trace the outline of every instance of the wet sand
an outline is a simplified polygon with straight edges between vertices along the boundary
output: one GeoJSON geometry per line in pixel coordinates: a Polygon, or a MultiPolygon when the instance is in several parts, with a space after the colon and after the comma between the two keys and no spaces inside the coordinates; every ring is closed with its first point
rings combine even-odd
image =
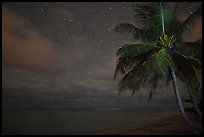
{"type": "MultiPolygon", "coordinates": [[[[126,130],[115,133],[117,135],[192,135],[194,134],[191,130],[185,123],[180,114],[179,113],[174,115],[166,117],[161,117],[147,123],[140,125],[135,125],[135,127],[130,127],[126,130]]],[[[198,126],[202,128],[202,121],[196,114],[192,112],[187,112],[188,116],[190,116],[191,120],[198,126]]]]}

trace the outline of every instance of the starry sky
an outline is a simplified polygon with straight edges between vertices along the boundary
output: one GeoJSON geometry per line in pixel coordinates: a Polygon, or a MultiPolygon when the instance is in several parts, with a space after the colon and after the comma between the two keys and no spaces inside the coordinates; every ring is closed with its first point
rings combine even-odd
{"type": "MultiPolygon", "coordinates": [[[[113,29],[117,24],[126,22],[135,23],[134,17],[134,12],[132,6],[138,4],[145,4],[142,2],[17,2],[3,2],[2,7],[2,98],[3,107],[8,108],[66,108],[82,108],[107,107],[177,107],[172,85],[167,88],[161,83],[156,91],[153,95],[152,101],[148,102],[148,95],[151,89],[147,86],[141,89],[131,98],[131,92],[125,92],[118,95],[118,86],[119,79],[113,81],[113,75],[116,63],[116,59],[115,52],[121,45],[133,42],[132,37],[113,33],[113,29]]],[[[183,2],[181,5],[181,12],[179,17],[182,21],[191,14],[201,3],[196,2],[194,3],[183,2]]],[[[191,41],[202,38],[202,21],[198,20],[195,30],[192,36],[185,39],[191,41]]],[[[164,4],[171,8],[176,4],[169,2],[164,4]]],[[[180,84],[181,91],[185,90],[184,86],[180,84]]],[[[187,96],[186,93],[181,92],[183,96],[187,96]]]]}

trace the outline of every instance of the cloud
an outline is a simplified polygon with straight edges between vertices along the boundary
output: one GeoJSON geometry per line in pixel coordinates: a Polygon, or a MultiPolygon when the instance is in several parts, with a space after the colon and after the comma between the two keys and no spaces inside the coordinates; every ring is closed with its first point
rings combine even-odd
{"type": "Polygon", "coordinates": [[[28,27],[30,23],[29,22],[29,21],[22,17],[18,15],[13,11],[10,9],[3,7],[2,12],[2,40],[3,66],[11,66],[20,67],[33,70],[46,71],[60,71],[64,70],[67,66],[63,63],[63,56],[58,53],[53,47],[53,45],[49,39],[48,39],[33,29],[28,27]]]}

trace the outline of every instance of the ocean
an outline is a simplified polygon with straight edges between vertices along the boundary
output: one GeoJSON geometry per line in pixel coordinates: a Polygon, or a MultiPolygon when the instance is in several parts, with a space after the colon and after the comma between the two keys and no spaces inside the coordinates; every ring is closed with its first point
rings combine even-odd
{"type": "Polygon", "coordinates": [[[98,108],[96,109],[2,109],[2,134],[5,135],[107,135],[116,133],[127,129],[133,126],[146,123],[157,118],[177,113],[179,111],[176,109],[161,109],[157,108],[143,109],[136,108],[134,109],[108,108],[98,108]]]}

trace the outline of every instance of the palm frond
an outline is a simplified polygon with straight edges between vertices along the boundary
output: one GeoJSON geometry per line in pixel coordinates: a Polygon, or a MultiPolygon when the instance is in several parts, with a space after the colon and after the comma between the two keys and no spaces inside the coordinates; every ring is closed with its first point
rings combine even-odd
{"type": "Polygon", "coordinates": [[[177,51],[185,55],[186,56],[191,56],[197,58],[201,61],[202,61],[202,42],[198,40],[199,41],[191,42],[183,42],[181,47],[180,45],[177,49],[177,51]]]}
{"type": "Polygon", "coordinates": [[[152,98],[152,95],[155,90],[156,90],[158,83],[158,81],[160,77],[159,78],[156,74],[155,76],[149,78],[148,83],[149,84],[151,84],[153,88],[150,92],[149,98],[149,102],[152,98]]]}
{"type": "Polygon", "coordinates": [[[118,24],[114,29],[114,32],[129,35],[127,34],[131,34],[133,36],[134,40],[140,40],[144,42],[149,42],[154,41],[158,38],[157,37],[156,35],[152,35],[154,32],[152,28],[150,29],[146,29],[138,28],[138,27],[133,25],[129,23],[120,23],[122,24],[118,24]]]}
{"type": "Polygon", "coordinates": [[[146,60],[147,59],[152,56],[152,55],[154,52],[154,50],[151,50],[146,52],[139,54],[141,55],[133,56],[122,56],[117,59],[117,63],[116,68],[114,72],[114,79],[116,79],[116,75],[120,73],[123,74],[124,74],[129,71],[137,65],[145,62],[146,60]]]}
{"type": "Polygon", "coordinates": [[[165,74],[169,66],[173,64],[173,61],[170,56],[166,50],[167,49],[162,48],[164,49],[162,49],[156,54],[156,58],[159,65],[161,66],[163,72],[164,70],[165,72],[165,74]]]}
{"type": "Polygon", "coordinates": [[[195,63],[196,65],[200,65],[200,64],[199,60],[197,60],[187,57],[184,55],[177,52],[175,52],[174,55],[175,58],[174,59],[175,65],[178,71],[186,78],[192,83],[193,83],[194,87],[195,89],[199,88],[198,89],[202,88],[202,85],[200,77],[198,74],[198,68],[195,67],[195,63]]]}
{"type": "Polygon", "coordinates": [[[155,11],[156,13],[158,8],[157,4],[150,4],[146,5],[137,5],[134,7],[133,8],[135,12],[135,15],[134,16],[137,23],[140,27],[141,28],[150,28],[151,26],[150,21],[151,23],[151,18],[155,13],[155,11]]]}
{"type": "Polygon", "coordinates": [[[152,35],[160,35],[160,36],[165,34],[166,25],[169,21],[171,18],[170,19],[171,12],[164,7],[163,4],[159,3],[156,4],[142,5],[140,5],[136,6],[134,10],[135,10],[136,13],[134,17],[135,17],[136,21],[140,23],[138,24],[140,27],[141,28],[145,28],[147,30],[152,30],[150,31],[152,35]]]}
{"type": "Polygon", "coordinates": [[[165,19],[166,20],[165,23],[165,31],[166,35],[170,36],[174,36],[174,39],[175,37],[177,43],[181,43],[182,41],[182,34],[178,33],[177,31],[179,27],[181,24],[182,23],[178,20],[179,10],[180,2],[177,2],[175,8],[174,6],[174,10],[173,11],[167,10],[168,13],[166,14],[165,19]]]}
{"type": "Polygon", "coordinates": [[[164,29],[168,28],[172,22],[173,19],[171,18],[172,12],[169,12],[166,8],[161,5],[157,4],[148,5],[137,5],[134,10],[135,10],[136,14],[135,13],[135,18],[137,22],[137,26],[127,23],[123,23],[116,26],[115,31],[123,34],[129,34],[129,33],[133,34],[135,40],[140,40],[144,42],[154,42],[158,40],[159,36],[163,35],[163,34],[165,30],[164,29]],[[167,23],[167,27],[166,25],[167,23]]]}
{"type": "Polygon", "coordinates": [[[180,2],[177,2],[174,8],[172,16],[173,14],[174,18],[175,16],[176,18],[179,13],[179,10],[180,2]]]}
{"type": "Polygon", "coordinates": [[[146,59],[153,54],[156,48],[157,47],[153,44],[127,44],[118,49],[117,53],[116,51],[117,58],[118,56],[116,68],[114,72],[114,79],[115,79],[117,74],[119,73],[123,74],[130,70],[137,64],[141,62],[146,59]]]}
{"type": "Polygon", "coordinates": [[[124,76],[121,80],[119,84],[119,92],[121,92],[124,90],[130,90],[130,88],[133,92],[133,93],[138,89],[147,81],[156,76],[159,77],[161,77],[165,75],[166,71],[166,68],[167,70],[170,64],[171,66],[172,62],[169,55],[168,54],[165,50],[161,50],[147,59],[146,59],[142,62],[138,64],[124,76]]]}
{"type": "Polygon", "coordinates": [[[137,27],[129,23],[120,23],[122,24],[118,24],[114,29],[114,33],[115,32],[123,34],[129,34],[130,32],[139,31],[140,31],[137,27]]]}
{"type": "Polygon", "coordinates": [[[161,2],[160,1],[160,6],[161,18],[162,26],[161,24],[162,27],[163,35],[165,35],[165,30],[164,21],[165,23],[164,18],[164,12],[163,7],[161,2]]]}
{"type": "Polygon", "coordinates": [[[126,44],[121,47],[121,49],[120,47],[116,53],[117,56],[124,56],[122,57],[127,56],[136,56],[145,52],[152,50],[156,48],[156,45],[154,44],[149,44],[143,43],[145,44],[126,44]]]}
{"type": "Polygon", "coordinates": [[[146,63],[144,62],[149,62],[147,61],[151,59],[150,58],[148,59],[147,59],[142,62],[141,62],[138,64],[131,70],[120,80],[119,87],[119,93],[126,90],[132,90],[132,91],[134,95],[135,90],[139,89],[141,85],[142,81],[146,79],[145,77],[142,78],[138,76],[137,75],[141,67],[142,66],[146,63]]]}
{"type": "Polygon", "coordinates": [[[192,34],[192,31],[195,27],[196,20],[200,18],[202,15],[202,6],[200,6],[197,10],[190,15],[179,27],[178,26],[177,33],[187,36],[186,35],[188,36],[192,34]]]}
{"type": "Polygon", "coordinates": [[[156,42],[160,34],[162,34],[162,32],[160,28],[162,27],[161,20],[159,20],[160,18],[160,12],[161,12],[158,5],[156,4],[151,5],[137,5],[134,10],[136,11],[135,17],[137,24],[137,26],[127,23],[120,24],[116,26],[115,31],[115,32],[119,32],[123,34],[128,34],[131,32],[133,35],[135,40],[140,40],[144,42],[156,42]]]}
{"type": "MultiPolygon", "coordinates": [[[[166,75],[166,85],[169,86],[169,83],[172,82],[172,75],[170,71],[168,71],[166,75]]],[[[179,72],[181,71],[175,71],[176,76],[180,81],[185,82],[185,80],[186,80],[182,74],[182,73],[179,72]]]]}

